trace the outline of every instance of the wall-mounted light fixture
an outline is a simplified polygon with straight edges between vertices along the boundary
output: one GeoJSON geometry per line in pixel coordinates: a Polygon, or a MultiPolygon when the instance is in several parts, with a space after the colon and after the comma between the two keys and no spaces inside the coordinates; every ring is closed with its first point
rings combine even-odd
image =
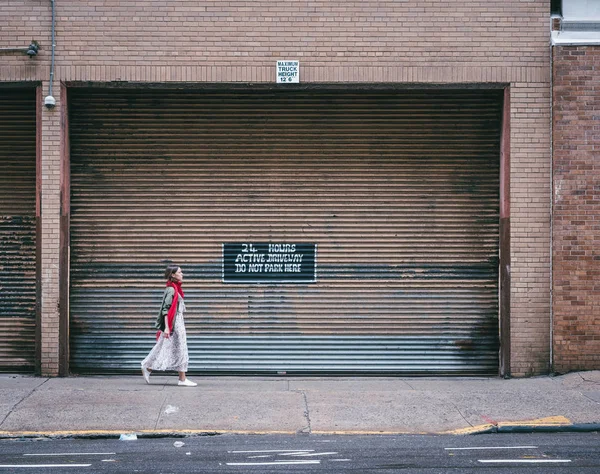
{"type": "Polygon", "coordinates": [[[28,47],[22,48],[0,48],[0,53],[22,53],[28,55],[30,59],[34,57],[38,54],[39,48],[39,44],[37,41],[33,40],[28,47]]]}
{"type": "Polygon", "coordinates": [[[45,97],[44,104],[46,108],[50,110],[54,108],[56,104],[56,100],[52,95],[53,80],[54,76],[55,52],[55,4],[54,0],[51,0],[52,14],[51,37],[51,63],[49,83],[49,91],[48,96],[45,97]]]}
{"type": "Polygon", "coordinates": [[[37,41],[32,41],[29,46],[26,52],[27,55],[31,58],[37,55],[39,48],[39,43],[38,45],[37,41]]]}

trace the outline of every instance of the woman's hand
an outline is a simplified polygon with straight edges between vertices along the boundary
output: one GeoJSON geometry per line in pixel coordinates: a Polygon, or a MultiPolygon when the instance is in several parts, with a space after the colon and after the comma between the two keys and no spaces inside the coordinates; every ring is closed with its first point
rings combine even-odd
{"type": "Polygon", "coordinates": [[[168,320],[168,316],[165,316],[165,331],[164,329],[165,338],[167,338],[167,340],[170,336],[170,332],[171,333],[168,320]]]}

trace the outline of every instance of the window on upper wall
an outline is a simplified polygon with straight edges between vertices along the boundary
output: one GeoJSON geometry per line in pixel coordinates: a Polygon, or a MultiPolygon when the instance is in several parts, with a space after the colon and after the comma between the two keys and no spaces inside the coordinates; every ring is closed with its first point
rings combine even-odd
{"type": "Polygon", "coordinates": [[[551,0],[551,11],[553,18],[551,23],[552,45],[600,45],[600,0],[551,0]]]}
{"type": "Polygon", "coordinates": [[[596,22],[600,21],[600,0],[564,0],[560,1],[552,1],[552,6],[553,10],[556,2],[561,4],[557,7],[560,9],[560,13],[565,21],[580,22],[596,22]]]}

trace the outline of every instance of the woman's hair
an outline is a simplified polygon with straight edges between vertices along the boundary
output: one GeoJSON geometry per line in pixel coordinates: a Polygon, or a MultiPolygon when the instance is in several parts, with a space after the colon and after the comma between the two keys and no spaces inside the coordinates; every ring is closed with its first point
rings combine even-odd
{"type": "Polygon", "coordinates": [[[170,265],[166,268],[165,273],[165,278],[167,281],[171,281],[172,279],[172,275],[177,272],[180,267],[177,265],[170,265]]]}

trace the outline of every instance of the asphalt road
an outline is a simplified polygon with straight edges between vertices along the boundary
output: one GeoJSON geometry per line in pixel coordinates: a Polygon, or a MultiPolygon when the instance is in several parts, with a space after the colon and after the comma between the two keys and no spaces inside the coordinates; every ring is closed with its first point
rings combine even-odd
{"type": "Polygon", "coordinates": [[[0,472],[53,474],[132,473],[352,473],[492,473],[588,474],[600,472],[600,433],[541,433],[537,434],[496,434],[472,436],[349,436],[229,435],[166,439],[141,439],[126,441],[111,439],[28,439],[0,441],[0,472]]]}

